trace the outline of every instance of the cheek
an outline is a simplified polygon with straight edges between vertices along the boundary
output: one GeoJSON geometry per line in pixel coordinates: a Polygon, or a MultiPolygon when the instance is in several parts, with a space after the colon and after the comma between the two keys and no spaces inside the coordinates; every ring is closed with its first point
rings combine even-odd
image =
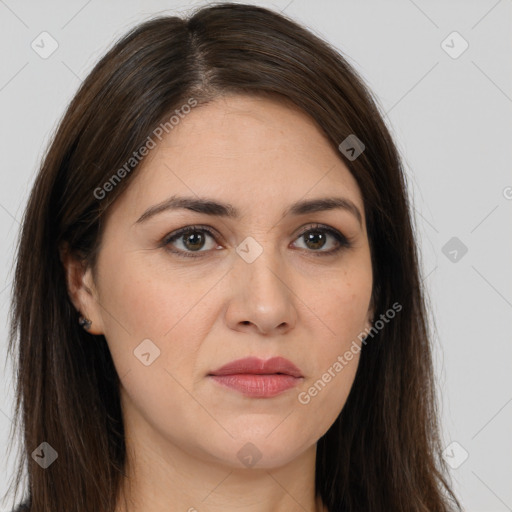
{"type": "Polygon", "coordinates": [[[344,404],[353,383],[359,362],[362,337],[366,334],[365,328],[371,296],[372,283],[371,276],[364,272],[359,272],[337,277],[336,284],[318,296],[313,309],[318,314],[324,335],[316,335],[308,353],[308,358],[313,362],[312,367],[317,369],[315,375],[310,376],[303,390],[305,391],[304,400],[300,402],[305,405],[311,403],[311,408],[319,418],[334,420],[344,404]]]}
{"type": "Polygon", "coordinates": [[[328,430],[343,408],[353,384],[358,367],[362,345],[361,340],[371,295],[371,286],[362,281],[355,284],[346,283],[326,292],[318,304],[322,312],[319,316],[328,329],[321,329],[329,335],[314,337],[314,343],[309,347],[308,358],[316,372],[308,377],[297,398],[305,413],[305,421],[316,436],[320,437],[328,430]]]}
{"type": "Polygon", "coordinates": [[[366,324],[371,298],[372,286],[371,273],[369,277],[366,273],[360,272],[350,274],[346,273],[332,281],[333,285],[326,289],[322,293],[317,295],[315,310],[326,327],[325,348],[324,354],[332,353],[333,349],[340,350],[363,332],[366,324]]]}
{"type": "Polygon", "coordinates": [[[107,319],[108,329],[116,330],[123,328],[130,333],[133,338],[148,337],[162,338],[184,317],[197,301],[194,290],[189,281],[178,273],[170,274],[168,269],[155,266],[147,255],[135,253],[119,255],[116,263],[114,258],[104,258],[104,268],[109,270],[104,272],[102,292],[101,296],[104,308],[108,310],[107,319]]]}
{"type": "Polygon", "coordinates": [[[129,253],[115,256],[105,253],[102,263],[104,271],[101,276],[102,284],[100,299],[105,336],[119,375],[124,375],[129,372],[132,379],[147,369],[159,369],[168,368],[173,371],[191,365],[196,351],[202,340],[207,334],[211,319],[205,298],[209,289],[213,287],[216,281],[213,276],[192,280],[187,274],[177,271],[169,272],[168,268],[152,265],[146,254],[129,253]],[[155,360],[146,368],[137,357],[139,353],[143,354],[150,351],[149,360],[155,360]]]}
{"type": "MultiPolygon", "coordinates": [[[[338,393],[350,388],[358,365],[362,335],[367,314],[369,297],[364,293],[355,293],[337,294],[333,291],[325,301],[324,313],[321,318],[325,325],[329,328],[327,336],[315,336],[315,346],[311,348],[311,357],[315,362],[317,373],[312,379],[316,381],[320,379],[319,385],[321,389],[324,382],[328,388],[336,388],[338,393]]],[[[325,399],[331,393],[326,393],[325,399]]]]}

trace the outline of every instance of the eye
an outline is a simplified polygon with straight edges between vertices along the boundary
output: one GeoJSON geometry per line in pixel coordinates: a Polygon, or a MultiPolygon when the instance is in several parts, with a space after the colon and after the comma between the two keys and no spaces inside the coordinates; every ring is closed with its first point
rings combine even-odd
{"type": "Polygon", "coordinates": [[[334,254],[344,248],[348,248],[352,245],[349,239],[341,233],[333,228],[317,224],[313,226],[308,226],[302,231],[297,239],[303,239],[307,249],[312,249],[312,253],[316,256],[325,256],[334,254]],[[334,242],[334,247],[328,250],[317,250],[324,248],[326,244],[328,245],[329,236],[331,239],[331,246],[334,242]]]}
{"type": "MultiPolygon", "coordinates": [[[[208,248],[205,252],[200,250],[204,245],[206,238],[209,237],[215,240],[214,232],[208,228],[200,226],[188,226],[173,233],[166,238],[163,243],[166,247],[170,246],[176,242],[180,242],[184,248],[176,250],[169,248],[170,251],[180,256],[189,257],[198,257],[202,254],[193,254],[208,252],[208,248]]],[[[210,250],[214,248],[210,246],[210,250]]]]}

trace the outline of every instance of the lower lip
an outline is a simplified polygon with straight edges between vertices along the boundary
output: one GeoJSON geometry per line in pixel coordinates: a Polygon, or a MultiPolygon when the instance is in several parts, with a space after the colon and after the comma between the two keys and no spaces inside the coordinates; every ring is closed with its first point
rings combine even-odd
{"type": "Polygon", "coordinates": [[[263,375],[255,374],[231,374],[233,375],[211,376],[215,381],[225,386],[235,390],[247,396],[252,397],[267,398],[275,396],[297,385],[301,379],[289,375],[281,374],[267,374],[263,375]]]}

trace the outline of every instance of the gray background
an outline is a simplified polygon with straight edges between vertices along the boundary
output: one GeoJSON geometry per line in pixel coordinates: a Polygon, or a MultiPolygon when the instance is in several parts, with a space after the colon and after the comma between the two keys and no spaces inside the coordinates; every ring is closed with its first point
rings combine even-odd
{"type": "MultiPolygon", "coordinates": [[[[455,487],[467,511],[512,511],[512,386],[510,329],[512,308],[510,218],[512,207],[512,177],[510,170],[512,139],[512,0],[450,1],[403,0],[387,1],[336,1],[277,0],[253,3],[284,11],[336,46],[360,72],[374,92],[404,159],[415,214],[422,259],[423,276],[431,301],[437,375],[442,397],[442,417],[447,459],[451,464],[455,487]],[[451,33],[456,30],[470,46],[459,56],[465,42],[451,33]]],[[[2,64],[0,69],[1,147],[0,190],[0,290],[1,352],[6,355],[7,323],[14,247],[27,197],[44,150],[65,108],[79,84],[110,44],[134,25],[158,13],[184,12],[205,2],[163,1],[30,1],[0,0],[0,37],[2,64]],[[32,41],[42,46],[40,34],[45,30],[59,43],[56,51],[45,60],[31,48],[32,41]]],[[[8,360],[1,371],[0,436],[6,454],[13,400],[12,369],[8,360]]],[[[4,456],[0,462],[0,492],[5,493],[15,460],[4,456]]],[[[8,510],[12,503],[1,503],[0,510],[8,510]]]]}

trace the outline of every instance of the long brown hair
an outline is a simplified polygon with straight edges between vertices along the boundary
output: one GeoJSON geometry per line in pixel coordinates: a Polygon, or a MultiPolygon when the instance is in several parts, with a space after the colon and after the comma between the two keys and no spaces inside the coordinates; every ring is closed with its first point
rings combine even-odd
{"type": "Polygon", "coordinates": [[[423,291],[406,182],[399,154],[368,87],[337,50],[285,16],[258,6],[225,3],[201,8],[186,19],[165,15],[138,25],[113,46],[88,75],[68,107],[45,156],[31,192],[21,228],[13,287],[9,351],[16,361],[16,405],[14,426],[23,436],[14,488],[17,495],[25,468],[28,473],[28,492],[25,497],[32,511],[107,512],[114,510],[125,467],[125,442],[119,396],[119,380],[105,338],[88,334],[77,324],[77,314],[68,295],[65,274],[58,254],[64,243],[94,270],[102,234],[102,221],[111,204],[121,195],[138,169],[137,161],[127,165],[161,123],[192,98],[200,105],[228,93],[268,95],[290,101],[316,121],[334,148],[354,133],[366,148],[356,160],[338,153],[356,179],[363,195],[374,277],[373,302],[376,319],[398,301],[404,309],[363,347],[355,380],[343,411],[317,445],[316,491],[331,511],[442,512],[461,508],[449,484],[447,469],[442,459],[425,292],[423,291]],[[43,470],[31,454],[45,441],[59,454],[56,462],[43,470]],[[114,186],[104,186],[121,167],[126,171],[114,186]]]}

